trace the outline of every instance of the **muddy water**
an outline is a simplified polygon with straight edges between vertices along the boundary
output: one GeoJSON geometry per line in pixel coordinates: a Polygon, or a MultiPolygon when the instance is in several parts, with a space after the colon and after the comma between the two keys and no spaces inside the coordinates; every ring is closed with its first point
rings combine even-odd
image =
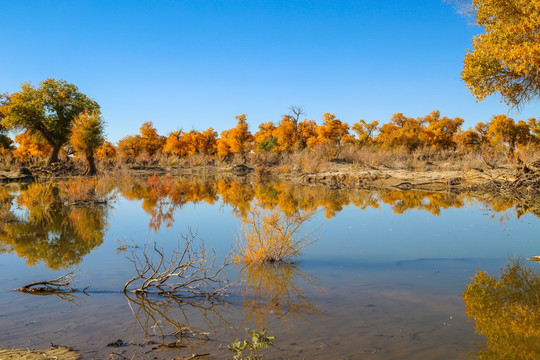
{"type": "Polygon", "coordinates": [[[538,238],[540,223],[533,210],[528,212],[512,200],[439,193],[389,191],[373,193],[298,187],[287,183],[259,185],[227,180],[197,179],[165,179],[150,181],[143,179],[113,185],[106,191],[111,197],[108,207],[96,209],[96,205],[56,206],[45,211],[30,200],[25,188],[11,189],[3,194],[3,203],[10,205],[19,222],[4,222],[0,228],[2,251],[0,261],[0,347],[46,349],[52,343],[76,348],[85,359],[121,358],[188,358],[195,354],[209,354],[206,358],[229,359],[234,355],[225,348],[236,338],[247,339],[244,328],[268,329],[268,334],[275,337],[275,346],[262,352],[270,359],[475,359],[486,346],[486,339],[476,332],[466,315],[462,295],[478,268],[496,276],[510,257],[539,255],[538,238]],[[285,267],[248,268],[232,267],[226,277],[237,282],[220,303],[201,300],[175,302],[159,296],[144,298],[123,294],[120,290],[135,270],[125,256],[154,241],[168,253],[176,249],[182,234],[191,230],[208,249],[214,249],[219,263],[234,246],[243,218],[254,207],[276,209],[287,216],[297,210],[318,209],[318,213],[307,223],[305,232],[315,229],[318,241],[306,248],[296,264],[285,267]],[[86,294],[79,293],[70,298],[23,294],[11,290],[33,281],[55,278],[75,265],[83,272],[75,280],[78,287],[90,286],[86,294]],[[188,327],[192,330],[180,336],[178,331],[188,327]],[[118,340],[121,346],[106,346],[118,340]]]}

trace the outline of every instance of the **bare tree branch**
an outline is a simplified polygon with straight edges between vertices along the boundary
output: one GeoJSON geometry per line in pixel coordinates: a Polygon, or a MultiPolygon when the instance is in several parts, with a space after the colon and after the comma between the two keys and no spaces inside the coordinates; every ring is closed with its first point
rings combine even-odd
{"type": "MultiPolygon", "coordinates": [[[[53,280],[33,282],[16,289],[14,290],[20,292],[36,294],[36,293],[43,294],[65,294],[77,292],[81,291],[71,286],[74,278],[75,277],[80,274],[77,267],[65,274],[53,280]]],[[[89,287],[85,287],[82,291],[83,293],[89,287]]]]}
{"type": "Polygon", "coordinates": [[[166,259],[163,249],[157,247],[155,241],[152,247],[145,246],[140,256],[136,251],[132,251],[130,255],[126,255],[127,259],[134,264],[136,274],[124,285],[123,292],[154,294],[163,296],[168,295],[181,295],[188,298],[194,297],[218,298],[224,295],[226,291],[232,284],[221,276],[230,263],[227,258],[222,265],[218,267],[215,262],[215,252],[207,252],[202,241],[199,249],[194,249],[193,244],[196,235],[190,231],[187,235],[181,235],[185,243],[183,249],[180,245],[171,255],[170,259],[166,259]]]}

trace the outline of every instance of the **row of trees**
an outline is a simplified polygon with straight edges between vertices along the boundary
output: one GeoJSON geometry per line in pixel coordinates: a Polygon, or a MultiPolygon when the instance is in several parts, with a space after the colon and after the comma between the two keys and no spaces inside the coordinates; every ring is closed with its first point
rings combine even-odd
{"type": "Polygon", "coordinates": [[[2,95],[0,106],[0,143],[3,153],[12,152],[14,157],[22,161],[48,156],[48,164],[58,161],[60,151],[86,158],[89,175],[96,172],[94,156],[101,159],[113,159],[117,157],[130,162],[143,156],[152,158],[160,154],[167,156],[187,157],[199,154],[228,162],[235,157],[245,161],[249,154],[256,153],[289,154],[303,149],[324,146],[338,150],[345,146],[390,149],[404,149],[411,151],[421,148],[467,151],[489,147],[496,150],[513,152],[517,146],[538,146],[540,142],[540,119],[532,118],[527,121],[517,121],[505,115],[495,115],[489,123],[478,123],[474,129],[462,130],[463,119],[443,117],[438,110],[419,118],[408,117],[401,113],[395,113],[389,122],[380,126],[378,121],[368,122],[362,119],[351,126],[330,113],[324,113],[321,125],[310,119],[299,120],[303,114],[302,108],[292,106],[290,115],[284,115],[279,123],[268,122],[260,124],[254,135],[249,128],[246,114],[235,116],[237,123],[235,127],[222,131],[220,135],[212,128],[202,131],[173,131],[167,136],[159,135],[152,122],[146,122],[140,128],[140,134],[126,136],[115,145],[104,141],[104,125],[97,103],[78,91],[75,86],[60,80],[48,79],[36,87],[24,83],[20,92],[2,95]],[[23,131],[14,138],[19,147],[15,148],[6,133],[7,129],[23,131]]]}
{"type": "Polygon", "coordinates": [[[237,124],[234,128],[223,131],[220,136],[211,128],[201,132],[195,130],[187,131],[173,131],[167,137],[159,135],[151,122],[144,123],[141,127],[139,135],[127,136],[119,141],[117,148],[108,143],[98,151],[101,158],[116,153],[124,159],[135,159],[142,154],[153,156],[159,153],[183,157],[199,154],[214,156],[222,160],[229,160],[236,155],[243,160],[251,153],[289,153],[307,148],[324,145],[338,149],[346,145],[358,147],[369,146],[385,149],[403,148],[410,151],[420,148],[428,148],[438,150],[473,150],[482,146],[511,152],[518,146],[540,145],[540,119],[532,118],[527,121],[516,121],[505,115],[495,115],[489,123],[478,123],[474,129],[462,130],[463,119],[442,117],[439,111],[434,111],[424,117],[416,118],[407,117],[401,113],[394,114],[390,122],[379,127],[379,121],[368,122],[362,120],[350,126],[330,113],[324,114],[322,125],[317,124],[315,120],[298,120],[299,116],[285,115],[279,123],[268,122],[260,124],[254,135],[249,129],[246,114],[236,116],[237,124]]]}
{"type": "MultiPolygon", "coordinates": [[[[540,125],[537,119],[516,122],[505,115],[497,115],[487,124],[480,123],[473,129],[461,130],[463,119],[442,117],[437,110],[422,118],[409,118],[400,113],[394,115],[390,122],[379,127],[379,123],[361,120],[350,127],[329,113],[324,114],[322,126],[312,120],[300,121],[301,109],[294,107],[291,115],[285,115],[278,125],[271,122],[261,124],[255,135],[249,132],[245,114],[237,116],[238,126],[222,132],[220,138],[212,128],[205,131],[174,131],[166,138],[157,134],[151,123],[143,124],[140,135],[129,136],[121,140],[117,147],[104,142],[103,125],[98,104],[80,92],[76,86],[60,80],[46,79],[37,88],[27,82],[18,93],[0,95],[0,155],[13,151],[14,157],[25,160],[48,153],[48,165],[56,162],[62,150],[85,158],[88,163],[88,174],[95,174],[94,155],[104,158],[115,157],[118,152],[123,158],[132,159],[145,152],[150,157],[158,153],[183,157],[200,153],[226,160],[237,154],[244,160],[251,151],[282,153],[319,145],[341,146],[347,144],[357,145],[376,144],[384,148],[402,147],[411,150],[421,147],[444,149],[468,148],[481,144],[512,150],[518,145],[537,144],[540,133],[540,125]],[[9,130],[22,131],[14,139],[19,145],[15,150],[12,140],[6,135],[9,130]]],[[[478,101],[498,92],[510,106],[518,106],[540,96],[540,15],[540,0],[448,0],[456,3],[474,17],[477,25],[486,31],[473,39],[473,47],[465,56],[462,78],[478,101]]]]}

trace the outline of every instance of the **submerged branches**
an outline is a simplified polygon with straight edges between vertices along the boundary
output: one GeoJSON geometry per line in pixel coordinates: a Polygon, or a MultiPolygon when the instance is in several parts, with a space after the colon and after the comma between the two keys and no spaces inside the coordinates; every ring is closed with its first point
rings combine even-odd
{"type": "Polygon", "coordinates": [[[190,233],[181,236],[185,243],[182,247],[179,241],[178,247],[171,255],[169,259],[166,258],[163,248],[158,248],[156,242],[151,246],[145,246],[140,255],[135,250],[125,257],[134,265],[136,273],[124,286],[123,292],[154,294],[165,296],[175,295],[188,298],[193,297],[218,298],[224,295],[226,290],[232,285],[222,276],[229,263],[226,259],[221,266],[216,265],[215,252],[207,252],[202,241],[199,249],[195,249],[193,244],[196,234],[190,233]]]}
{"type": "MultiPolygon", "coordinates": [[[[72,283],[75,276],[79,275],[78,268],[74,268],[67,273],[53,280],[33,282],[14,290],[27,293],[39,293],[43,294],[54,293],[71,293],[79,291],[71,286],[72,283]]],[[[83,291],[87,289],[86,287],[83,291]]]]}
{"type": "Polygon", "coordinates": [[[86,294],[86,290],[90,287],[88,286],[80,290],[72,286],[75,277],[80,274],[77,267],[73,269],[55,279],[42,281],[33,282],[16,289],[15,291],[36,295],[56,295],[61,299],[72,303],[76,303],[76,297],[74,293],[82,292],[86,294]]]}

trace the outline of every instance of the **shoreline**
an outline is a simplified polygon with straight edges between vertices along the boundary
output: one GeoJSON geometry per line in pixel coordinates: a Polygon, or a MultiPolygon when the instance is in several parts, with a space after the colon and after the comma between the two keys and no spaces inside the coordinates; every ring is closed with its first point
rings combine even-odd
{"type": "MultiPolygon", "coordinates": [[[[526,195],[536,195],[540,193],[540,170],[527,168],[529,183],[533,182],[534,188],[525,184],[517,184],[526,172],[519,168],[507,165],[494,168],[480,168],[458,169],[456,164],[447,162],[440,164],[427,163],[422,169],[407,169],[403,167],[391,167],[383,165],[378,167],[335,163],[323,171],[312,172],[292,171],[283,171],[279,166],[269,167],[252,167],[242,164],[236,165],[156,166],[124,166],[100,170],[98,177],[132,176],[137,177],[156,175],[178,177],[186,176],[243,178],[255,182],[263,182],[275,180],[282,180],[305,186],[317,185],[337,189],[386,190],[384,189],[412,190],[465,192],[502,193],[519,196],[526,195]]],[[[23,168],[18,170],[0,172],[0,183],[23,182],[32,182],[37,179],[45,180],[82,177],[78,172],[58,173],[44,173],[23,168]]]]}

